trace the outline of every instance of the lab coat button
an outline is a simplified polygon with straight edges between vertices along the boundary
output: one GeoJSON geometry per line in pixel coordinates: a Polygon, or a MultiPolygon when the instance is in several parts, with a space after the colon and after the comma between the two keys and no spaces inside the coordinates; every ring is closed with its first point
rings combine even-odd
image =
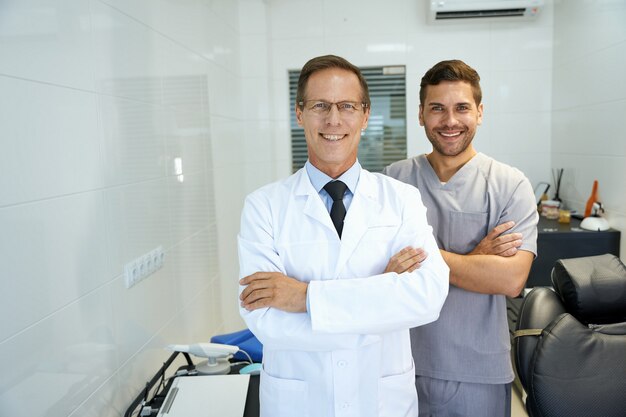
{"type": "Polygon", "coordinates": [[[347,364],[348,363],[344,360],[341,360],[337,362],[337,366],[341,368],[345,367],[347,364]]]}

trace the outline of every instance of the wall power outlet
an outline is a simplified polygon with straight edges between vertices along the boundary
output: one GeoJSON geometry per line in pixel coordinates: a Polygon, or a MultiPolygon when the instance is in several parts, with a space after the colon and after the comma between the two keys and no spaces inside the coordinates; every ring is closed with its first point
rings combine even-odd
{"type": "Polygon", "coordinates": [[[162,267],[163,265],[165,255],[162,246],[160,246],[124,265],[124,281],[126,288],[130,288],[162,267]]]}

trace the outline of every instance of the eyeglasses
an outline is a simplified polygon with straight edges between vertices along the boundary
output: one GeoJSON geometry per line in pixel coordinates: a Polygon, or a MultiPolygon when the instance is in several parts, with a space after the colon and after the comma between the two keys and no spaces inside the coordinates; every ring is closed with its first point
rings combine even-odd
{"type": "Polygon", "coordinates": [[[344,101],[333,103],[316,100],[308,100],[304,101],[300,101],[298,104],[304,107],[308,110],[317,115],[325,115],[329,114],[332,107],[336,105],[338,112],[343,115],[352,115],[363,109],[363,110],[368,107],[367,103],[361,103],[349,101],[344,101]]]}

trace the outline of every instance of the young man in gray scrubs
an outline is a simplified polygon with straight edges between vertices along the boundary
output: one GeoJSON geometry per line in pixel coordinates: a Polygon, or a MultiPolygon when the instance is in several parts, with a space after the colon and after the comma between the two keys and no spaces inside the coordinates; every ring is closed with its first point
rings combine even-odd
{"type": "MultiPolygon", "coordinates": [[[[491,417],[510,416],[511,383],[514,378],[511,362],[505,296],[516,297],[523,290],[536,250],[538,216],[532,188],[527,178],[518,170],[475,151],[472,142],[483,113],[482,95],[477,72],[460,60],[439,62],[425,74],[421,81],[419,121],[433,147],[432,152],[392,164],[383,171],[387,175],[416,186],[420,192],[443,257],[450,268],[450,290],[439,319],[433,323],[411,330],[412,350],[415,364],[420,416],[474,416],[491,417]]],[[[417,256],[414,252],[405,256],[417,256]]]]}

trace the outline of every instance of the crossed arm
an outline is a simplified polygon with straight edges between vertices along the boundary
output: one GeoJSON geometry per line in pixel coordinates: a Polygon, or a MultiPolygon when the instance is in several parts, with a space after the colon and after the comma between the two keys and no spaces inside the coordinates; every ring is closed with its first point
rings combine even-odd
{"type": "MultiPolygon", "coordinates": [[[[500,294],[512,297],[516,297],[523,290],[534,256],[530,251],[518,250],[522,243],[522,235],[518,233],[504,233],[514,227],[515,223],[511,221],[496,226],[470,253],[463,255],[441,250],[440,251],[444,259],[450,268],[450,283],[455,286],[469,291],[487,294],[500,294]]],[[[404,269],[419,267],[418,254],[416,250],[411,251],[406,247],[403,251],[392,257],[387,267],[389,271],[400,272],[404,269]]]]}
{"type": "Polygon", "coordinates": [[[257,272],[241,279],[238,284],[246,286],[240,295],[241,306],[250,311],[267,307],[273,307],[288,312],[306,312],[306,302],[308,283],[289,277],[279,272],[257,272]]]}
{"type": "MultiPolygon", "coordinates": [[[[465,290],[488,294],[501,294],[513,297],[519,295],[525,284],[534,255],[528,251],[518,250],[522,243],[522,235],[518,233],[505,233],[516,224],[511,221],[497,226],[468,254],[462,255],[440,250],[445,261],[450,268],[450,283],[465,290]]],[[[287,276],[278,272],[257,272],[241,279],[239,283],[247,287],[240,294],[241,306],[250,311],[266,307],[272,307],[289,312],[306,312],[306,296],[308,284],[287,276]]],[[[384,272],[411,272],[419,268],[428,255],[422,248],[406,247],[391,258],[384,272]]]]}
{"type": "MultiPolygon", "coordinates": [[[[272,307],[289,312],[307,312],[306,301],[308,284],[287,276],[278,272],[258,272],[240,279],[239,284],[247,287],[240,294],[241,306],[250,311],[266,307],[272,307]]],[[[419,268],[421,263],[427,258],[427,252],[421,248],[406,247],[391,258],[384,272],[412,272],[419,268]]]]}

